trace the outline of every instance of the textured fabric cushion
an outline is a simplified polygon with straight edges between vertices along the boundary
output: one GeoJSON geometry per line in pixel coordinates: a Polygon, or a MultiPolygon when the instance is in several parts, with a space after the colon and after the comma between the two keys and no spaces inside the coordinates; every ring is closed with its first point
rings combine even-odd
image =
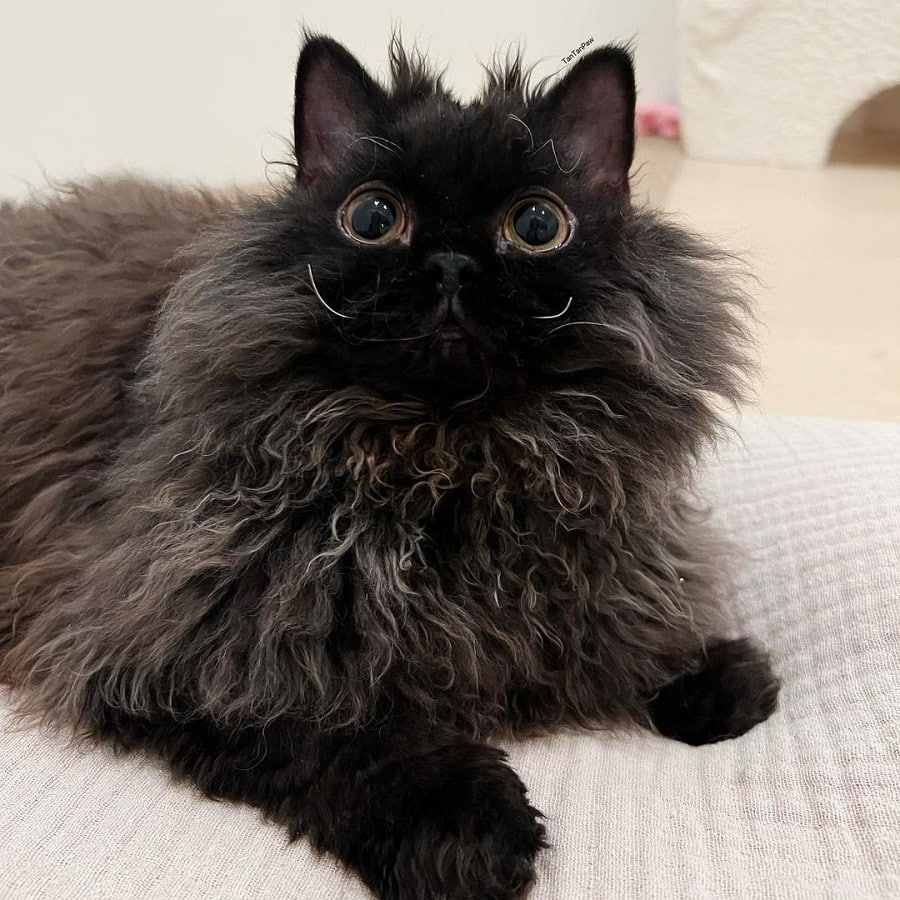
{"type": "MultiPolygon", "coordinates": [[[[599,897],[897,898],[900,889],[900,425],[804,419],[747,418],[737,426],[743,439],[721,449],[704,470],[703,487],[720,520],[748,551],[733,603],[745,630],[769,648],[784,683],[781,706],[773,718],[739,740],[695,749],[651,735],[566,734],[507,747],[537,806],[546,813],[553,849],[541,855],[534,900],[594,900],[599,897]]],[[[187,786],[174,784],[159,763],[71,747],[63,737],[20,727],[5,713],[0,721],[0,896],[15,898],[315,898],[319,900],[362,900],[370,894],[329,858],[317,858],[305,843],[288,846],[281,832],[251,809],[207,801],[187,786]]]]}

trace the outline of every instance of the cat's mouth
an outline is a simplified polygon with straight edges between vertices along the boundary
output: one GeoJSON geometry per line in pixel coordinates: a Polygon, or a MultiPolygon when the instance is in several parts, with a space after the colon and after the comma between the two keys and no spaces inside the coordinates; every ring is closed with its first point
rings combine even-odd
{"type": "Polygon", "coordinates": [[[455,324],[445,324],[439,328],[435,335],[437,339],[443,341],[448,341],[463,340],[467,339],[468,334],[463,327],[455,324]]]}
{"type": "Polygon", "coordinates": [[[430,321],[414,339],[398,336],[395,352],[377,359],[377,386],[388,395],[412,393],[430,402],[454,404],[484,396],[488,389],[499,387],[507,392],[519,386],[519,371],[516,366],[508,365],[499,334],[495,335],[490,326],[482,323],[458,304],[447,304],[431,311],[430,321]]]}
{"type": "Polygon", "coordinates": [[[469,362],[475,357],[481,355],[477,352],[481,347],[481,343],[464,328],[457,324],[448,323],[443,325],[436,331],[432,345],[432,351],[441,362],[459,364],[469,362]]]}
{"type": "Polygon", "coordinates": [[[443,315],[442,319],[434,332],[434,343],[443,350],[449,353],[458,354],[469,344],[490,354],[495,353],[497,349],[497,344],[486,331],[465,310],[457,294],[449,302],[445,302],[441,311],[443,315]]]}
{"type": "Polygon", "coordinates": [[[431,333],[431,339],[423,350],[427,368],[438,367],[433,373],[444,377],[451,371],[455,378],[465,380],[468,376],[483,372],[485,367],[496,356],[497,345],[485,329],[464,310],[455,296],[452,301],[444,303],[438,313],[436,324],[431,333]]]}

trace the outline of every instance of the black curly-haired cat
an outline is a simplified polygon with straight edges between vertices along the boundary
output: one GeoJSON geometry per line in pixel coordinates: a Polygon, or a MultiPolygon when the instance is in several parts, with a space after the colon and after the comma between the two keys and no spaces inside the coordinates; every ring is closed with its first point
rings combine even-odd
{"type": "Polygon", "coordinates": [[[713,398],[738,399],[746,358],[742,295],[723,274],[716,251],[629,201],[635,83],[628,52],[609,46],[584,55],[552,86],[532,89],[517,58],[492,70],[483,97],[467,106],[454,99],[420,57],[392,44],[393,84],[385,90],[338,42],[307,35],[296,75],[295,180],[270,196],[241,202],[125,180],[70,187],[53,200],[2,208],[0,227],[0,675],[15,688],[21,711],[127,747],[151,748],[210,795],[249,803],[352,866],[383,899],[506,900],[527,891],[545,832],[520,780],[486,739],[574,726],[599,727],[636,722],[695,745],[737,736],[772,713],[778,688],[765,657],[746,640],[728,637],[721,555],[688,496],[692,462],[719,425],[713,398]]]}

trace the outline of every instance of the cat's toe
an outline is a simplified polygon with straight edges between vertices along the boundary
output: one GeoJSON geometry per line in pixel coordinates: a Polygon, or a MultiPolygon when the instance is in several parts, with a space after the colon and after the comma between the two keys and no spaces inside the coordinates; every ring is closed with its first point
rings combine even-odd
{"type": "Polygon", "coordinates": [[[661,734],[692,745],[702,745],[740,736],[757,724],[767,719],[776,708],[780,683],[773,673],[766,655],[745,639],[721,641],[708,647],[703,667],[699,671],[684,674],[663,687],[649,703],[648,708],[653,724],[661,734]]]}
{"type": "Polygon", "coordinates": [[[494,764],[462,782],[451,777],[442,781],[424,802],[413,822],[408,823],[388,884],[383,887],[382,896],[394,900],[420,900],[425,897],[447,900],[517,900],[525,895],[535,879],[534,857],[546,843],[540,813],[528,804],[524,786],[516,774],[504,764],[494,764]]]}

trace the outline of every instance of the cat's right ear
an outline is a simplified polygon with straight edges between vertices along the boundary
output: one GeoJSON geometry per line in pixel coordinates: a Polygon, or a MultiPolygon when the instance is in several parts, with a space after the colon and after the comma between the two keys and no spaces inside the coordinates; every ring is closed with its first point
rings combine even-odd
{"type": "Polygon", "coordinates": [[[323,177],[339,170],[344,153],[356,137],[371,132],[379,112],[387,102],[386,94],[344,46],[329,38],[308,36],[297,64],[295,83],[294,124],[294,148],[297,164],[297,180],[310,188],[323,177]]]}
{"type": "Polygon", "coordinates": [[[564,76],[540,101],[539,113],[548,123],[548,129],[567,166],[572,164],[593,190],[605,192],[613,190],[629,194],[628,176],[634,152],[635,81],[631,54],[624,46],[611,45],[589,52],[578,60],[564,76]]]}

